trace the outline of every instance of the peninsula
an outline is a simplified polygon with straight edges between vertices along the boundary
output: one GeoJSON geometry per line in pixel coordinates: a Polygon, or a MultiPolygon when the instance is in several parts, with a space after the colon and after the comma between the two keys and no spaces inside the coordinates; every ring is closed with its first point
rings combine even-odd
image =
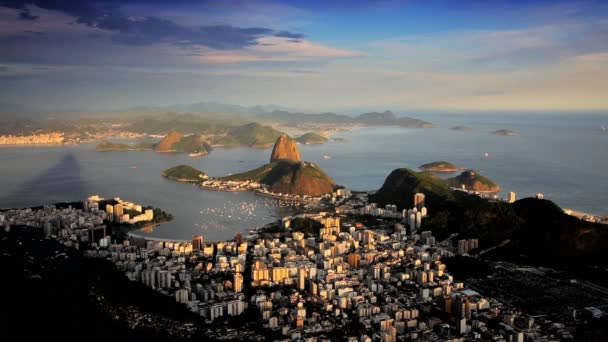
{"type": "Polygon", "coordinates": [[[220,178],[225,181],[242,181],[257,182],[266,186],[273,193],[287,194],[303,196],[319,196],[327,193],[331,193],[336,185],[334,181],[328,176],[316,165],[310,162],[300,161],[300,153],[293,139],[286,135],[282,135],[276,140],[269,163],[250,171],[220,178]]]}

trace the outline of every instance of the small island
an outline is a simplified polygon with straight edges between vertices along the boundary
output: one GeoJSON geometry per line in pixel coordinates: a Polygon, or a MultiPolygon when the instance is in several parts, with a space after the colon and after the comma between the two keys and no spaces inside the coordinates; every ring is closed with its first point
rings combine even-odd
{"type": "Polygon", "coordinates": [[[506,136],[516,136],[520,134],[512,130],[504,129],[500,129],[502,130],[498,130],[491,133],[495,135],[506,136]]]}
{"type": "Polygon", "coordinates": [[[96,150],[101,152],[116,151],[149,151],[153,149],[155,143],[147,142],[141,142],[133,145],[122,143],[115,143],[105,140],[96,146],[96,150]]]}
{"type": "Polygon", "coordinates": [[[299,137],[295,139],[298,143],[305,144],[322,144],[327,143],[329,139],[326,137],[317,133],[311,132],[307,133],[306,133],[299,137]]]}
{"type": "Polygon", "coordinates": [[[428,171],[439,172],[445,172],[447,173],[454,172],[464,169],[446,161],[437,161],[435,162],[429,163],[419,166],[420,169],[428,171]]]}
{"type": "Polygon", "coordinates": [[[466,132],[471,132],[473,129],[469,127],[465,126],[458,125],[460,126],[455,126],[451,128],[451,129],[455,131],[466,132]]]}
{"type": "Polygon", "coordinates": [[[162,173],[163,177],[177,181],[184,182],[195,183],[200,182],[209,178],[206,173],[190,166],[186,165],[180,165],[166,170],[162,173]]]}

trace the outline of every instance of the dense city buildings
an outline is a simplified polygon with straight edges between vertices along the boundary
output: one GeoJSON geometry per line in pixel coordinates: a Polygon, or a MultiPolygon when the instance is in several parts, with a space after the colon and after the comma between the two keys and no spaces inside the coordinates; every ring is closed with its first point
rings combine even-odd
{"type": "MultiPolygon", "coordinates": [[[[66,245],[82,250],[86,257],[111,260],[129,279],[173,298],[209,324],[235,317],[243,317],[245,326],[225,337],[211,329],[209,337],[231,339],[252,338],[265,331],[274,339],[294,340],[314,338],[318,336],[334,336],[351,341],[441,340],[449,341],[486,340],[506,341],[547,340],[553,334],[548,323],[530,316],[455,279],[442,259],[467,254],[480,248],[478,238],[459,239],[457,245],[436,241],[432,233],[424,230],[424,219],[428,214],[423,195],[416,194],[414,208],[398,212],[393,204],[380,209],[373,203],[367,203],[366,194],[344,197],[334,193],[328,203],[334,203],[335,209],[284,217],[278,225],[260,229],[245,238],[239,234],[231,241],[205,241],[203,236],[193,236],[191,241],[164,241],[133,237],[120,241],[106,235],[104,222],[131,222],[128,212],[146,213],[139,205],[118,199],[106,204],[103,198],[92,196],[84,201],[82,209],[47,206],[41,209],[10,210],[2,212],[0,223],[7,230],[20,225],[35,227],[66,245]],[[377,224],[364,224],[360,217],[378,217],[377,224]]],[[[562,331],[560,337],[568,338],[568,331],[562,331]]]]}

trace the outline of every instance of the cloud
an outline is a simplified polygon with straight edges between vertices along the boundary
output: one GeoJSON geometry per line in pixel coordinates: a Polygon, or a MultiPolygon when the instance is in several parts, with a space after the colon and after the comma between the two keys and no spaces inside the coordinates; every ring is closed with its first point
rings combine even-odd
{"type": "Polygon", "coordinates": [[[282,31],[275,33],[275,37],[289,38],[297,40],[300,39],[305,38],[305,35],[297,33],[293,33],[286,31],[282,31]]]}
{"type": "Polygon", "coordinates": [[[603,20],[588,20],[577,22],[548,24],[508,30],[486,30],[440,33],[416,36],[409,36],[373,42],[369,45],[384,59],[399,64],[409,62],[409,68],[423,69],[468,70],[477,72],[486,70],[505,71],[538,67],[558,63],[574,56],[601,51],[608,51],[608,24],[603,20]]]}
{"type": "Polygon", "coordinates": [[[218,50],[231,49],[237,49],[256,44],[258,38],[266,36],[288,37],[296,39],[303,38],[304,34],[276,30],[263,27],[237,27],[225,24],[220,24],[200,26],[185,26],[174,21],[154,16],[125,15],[121,10],[121,5],[127,2],[120,1],[100,0],[93,2],[78,0],[65,0],[61,1],[43,0],[33,0],[25,1],[11,0],[2,2],[4,6],[18,10],[20,19],[37,20],[40,16],[31,14],[37,8],[60,12],[75,18],[75,23],[113,33],[112,41],[116,43],[139,46],[163,43],[175,44],[182,47],[195,46],[203,46],[218,50]]]}
{"type": "Polygon", "coordinates": [[[26,20],[34,20],[39,19],[39,16],[33,15],[27,9],[22,11],[19,14],[19,19],[26,20]]]}
{"type": "Polygon", "coordinates": [[[242,49],[236,50],[221,51],[215,50],[206,50],[200,52],[198,60],[207,63],[218,64],[251,62],[288,62],[327,59],[349,58],[365,56],[365,53],[358,51],[345,50],[333,48],[322,45],[306,40],[298,40],[276,37],[264,37],[257,39],[257,44],[242,49]]]}

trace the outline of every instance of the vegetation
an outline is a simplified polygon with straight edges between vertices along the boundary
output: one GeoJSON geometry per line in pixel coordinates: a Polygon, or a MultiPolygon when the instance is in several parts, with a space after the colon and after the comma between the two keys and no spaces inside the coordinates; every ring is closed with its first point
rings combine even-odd
{"type": "Polygon", "coordinates": [[[236,140],[242,145],[253,147],[268,147],[275,143],[276,139],[283,133],[269,126],[264,126],[258,123],[249,123],[232,129],[228,132],[228,136],[236,140]]]}
{"type": "Polygon", "coordinates": [[[308,218],[296,218],[291,221],[291,230],[304,233],[306,238],[311,237],[319,237],[320,229],[323,228],[323,224],[316,220],[308,218]]]}
{"type": "Polygon", "coordinates": [[[135,151],[152,150],[155,143],[147,142],[140,142],[133,145],[121,143],[115,143],[105,140],[96,146],[96,151],[135,151]]]}
{"type": "Polygon", "coordinates": [[[132,124],[127,127],[127,131],[150,134],[167,134],[169,131],[174,130],[188,134],[224,134],[237,123],[242,123],[237,120],[233,121],[223,120],[219,120],[215,117],[201,115],[170,113],[154,116],[150,115],[136,118],[132,124]]]}
{"type": "Polygon", "coordinates": [[[278,193],[285,193],[314,196],[332,192],[335,185],[335,182],[314,164],[306,162],[297,162],[286,160],[279,160],[262,166],[253,170],[220,178],[223,180],[255,181],[269,186],[271,191],[278,193]]]}
{"type": "Polygon", "coordinates": [[[78,340],[103,341],[114,339],[119,335],[123,340],[174,341],[182,338],[168,329],[159,329],[154,323],[160,321],[169,326],[176,326],[192,322],[194,335],[203,338],[201,318],[170,297],[155,291],[138,282],[129,281],[109,260],[84,258],[76,249],[66,247],[54,240],[42,237],[41,231],[14,226],[10,232],[1,231],[0,248],[3,252],[0,259],[7,282],[1,294],[3,305],[0,311],[5,320],[4,333],[27,339],[38,339],[40,330],[45,332],[45,337],[54,340],[78,340]],[[118,319],[128,310],[145,313],[152,321],[133,330],[124,319],[118,319]],[[56,327],[65,325],[66,316],[74,322],[67,336],[65,331],[56,327]],[[32,329],[31,321],[37,322],[36,329],[32,329]]]}
{"type": "Polygon", "coordinates": [[[178,152],[190,153],[207,154],[211,151],[211,147],[205,140],[202,136],[196,134],[183,137],[177,142],[172,145],[172,149],[178,152]]]}
{"type": "Polygon", "coordinates": [[[497,192],[501,190],[501,187],[496,184],[488,178],[481,175],[477,172],[469,170],[463,172],[458,176],[451,178],[447,179],[446,181],[448,185],[456,188],[460,188],[463,186],[468,190],[480,191],[489,192],[497,192]]]}
{"type": "Polygon", "coordinates": [[[326,137],[317,133],[311,132],[307,133],[306,133],[299,137],[295,139],[298,142],[302,144],[322,144],[328,142],[329,139],[326,137]]]}
{"type": "Polygon", "coordinates": [[[153,148],[158,152],[176,152],[191,153],[208,154],[212,148],[201,135],[193,134],[186,136],[181,135],[178,131],[172,130],[153,148]]]}
{"type": "Polygon", "coordinates": [[[425,170],[439,172],[453,172],[459,170],[460,168],[453,164],[449,162],[445,161],[438,161],[434,162],[421,165],[419,168],[425,170]]]}
{"type": "Polygon", "coordinates": [[[345,125],[387,126],[396,126],[416,128],[429,128],[434,126],[430,123],[419,119],[407,117],[398,117],[388,110],[382,113],[375,112],[362,114],[354,117],[346,115],[331,113],[314,114],[298,113],[277,110],[269,113],[262,113],[256,117],[266,121],[291,125],[295,125],[312,124],[317,125],[322,124],[345,125]]]}
{"type": "Polygon", "coordinates": [[[382,205],[389,204],[396,204],[400,209],[404,209],[414,207],[413,198],[414,194],[420,192],[426,194],[426,202],[430,204],[430,207],[434,207],[436,203],[444,200],[453,198],[453,192],[450,190],[445,181],[429,171],[418,172],[405,168],[402,168],[392,171],[381,188],[370,198],[373,202],[377,202],[382,205]]]}
{"type": "Polygon", "coordinates": [[[381,113],[375,112],[368,113],[362,114],[356,117],[356,122],[360,124],[375,126],[381,126],[394,125],[403,127],[422,128],[430,128],[434,126],[430,123],[422,120],[408,117],[397,117],[390,111],[386,111],[381,113]]]}
{"type": "Polygon", "coordinates": [[[492,252],[497,258],[505,259],[523,258],[523,263],[529,263],[533,260],[555,265],[578,264],[597,264],[608,265],[608,259],[602,246],[608,245],[608,230],[605,225],[587,222],[565,214],[562,209],[550,201],[532,198],[525,198],[512,204],[500,201],[492,201],[462,192],[449,190],[444,181],[427,171],[418,173],[408,169],[396,169],[388,176],[384,184],[370,199],[380,205],[397,204],[400,209],[413,207],[413,194],[420,191],[426,195],[426,205],[429,209],[429,217],[424,220],[423,225],[426,229],[431,230],[438,240],[444,239],[454,233],[458,233],[458,238],[478,238],[480,242],[480,249],[485,249],[505,242],[505,246],[492,252]]]}
{"type": "Polygon", "coordinates": [[[218,146],[232,147],[236,147],[241,146],[241,145],[240,141],[233,137],[226,135],[228,136],[224,136],[214,137],[212,140],[212,144],[218,146]]]}
{"type": "Polygon", "coordinates": [[[180,165],[166,170],[162,174],[163,176],[170,179],[186,182],[199,182],[208,177],[204,172],[187,165],[180,165]]]}

